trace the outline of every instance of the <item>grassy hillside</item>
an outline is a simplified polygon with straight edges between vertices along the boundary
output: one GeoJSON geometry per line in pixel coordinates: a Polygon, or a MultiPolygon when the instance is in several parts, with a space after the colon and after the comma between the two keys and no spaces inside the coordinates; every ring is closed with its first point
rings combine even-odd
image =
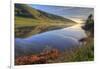
{"type": "Polygon", "coordinates": [[[76,23],[76,22],[73,21],[69,19],[66,19],[60,16],[52,14],[39,10],[36,9],[24,4],[15,4],[15,37],[26,37],[36,34],[50,30],[52,30],[62,28],[69,26],[70,26],[76,23]]]}

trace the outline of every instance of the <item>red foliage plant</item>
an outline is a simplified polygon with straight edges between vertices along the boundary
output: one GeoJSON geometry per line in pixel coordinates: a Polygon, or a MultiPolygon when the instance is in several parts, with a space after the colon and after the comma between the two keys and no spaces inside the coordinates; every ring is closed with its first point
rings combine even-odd
{"type": "Polygon", "coordinates": [[[48,60],[53,60],[57,59],[60,55],[60,52],[56,49],[51,49],[53,50],[43,52],[38,55],[25,56],[17,57],[15,60],[15,65],[21,65],[34,64],[41,64],[48,63],[48,60]]]}

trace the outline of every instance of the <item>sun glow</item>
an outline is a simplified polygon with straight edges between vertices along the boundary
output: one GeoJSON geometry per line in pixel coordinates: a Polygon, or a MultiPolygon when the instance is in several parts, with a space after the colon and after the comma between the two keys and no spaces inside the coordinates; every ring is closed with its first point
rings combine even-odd
{"type": "Polygon", "coordinates": [[[78,23],[84,23],[84,20],[80,18],[69,18],[72,20],[78,23]]]}

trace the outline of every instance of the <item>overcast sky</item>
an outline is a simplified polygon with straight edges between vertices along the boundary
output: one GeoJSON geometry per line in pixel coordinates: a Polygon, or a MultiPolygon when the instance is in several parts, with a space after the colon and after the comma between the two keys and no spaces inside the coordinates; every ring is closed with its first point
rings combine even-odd
{"type": "Polygon", "coordinates": [[[67,7],[63,6],[56,6],[42,5],[38,5],[30,4],[32,5],[28,5],[30,6],[37,9],[50,13],[54,14],[65,17],[66,18],[71,18],[73,20],[82,21],[80,20],[85,20],[89,15],[94,13],[94,9],[93,8],[89,8],[77,7],[71,7],[65,6],[67,7]]]}

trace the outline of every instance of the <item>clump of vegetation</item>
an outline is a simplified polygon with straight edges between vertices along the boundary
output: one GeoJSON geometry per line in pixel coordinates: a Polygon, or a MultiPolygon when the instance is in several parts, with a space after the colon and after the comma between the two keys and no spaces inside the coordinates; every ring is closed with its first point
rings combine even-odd
{"type": "Polygon", "coordinates": [[[87,19],[84,26],[83,25],[83,29],[87,30],[86,31],[87,33],[88,31],[89,35],[94,36],[94,19],[92,14],[90,14],[87,19]]]}
{"type": "Polygon", "coordinates": [[[36,55],[35,53],[35,55],[25,56],[21,56],[16,58],[15,61],[16,66],[17,65],[21,65],[34,64],[42,64],[49,63],[51,59],[51,61],[52,61],[58,58],[59,56],[59,51],[57,49],[53,49],[51,50],[46,51],[48,50],[46,50],[41,53],[36,55]]]}
{"type": "MultiPolygon", "coordinates": [[[[81,61],[93,61],[94,59],[94,45],[93,41],[91,41],[84,46],[82,46],[74,50],[64,53],[63,57],[64,56],[65,56],[63,60],[66,62],[67,61],[68,62],[81,61]]],[[[94,40],[91,38],[90,38],[90,39],[94,40]]]]}

